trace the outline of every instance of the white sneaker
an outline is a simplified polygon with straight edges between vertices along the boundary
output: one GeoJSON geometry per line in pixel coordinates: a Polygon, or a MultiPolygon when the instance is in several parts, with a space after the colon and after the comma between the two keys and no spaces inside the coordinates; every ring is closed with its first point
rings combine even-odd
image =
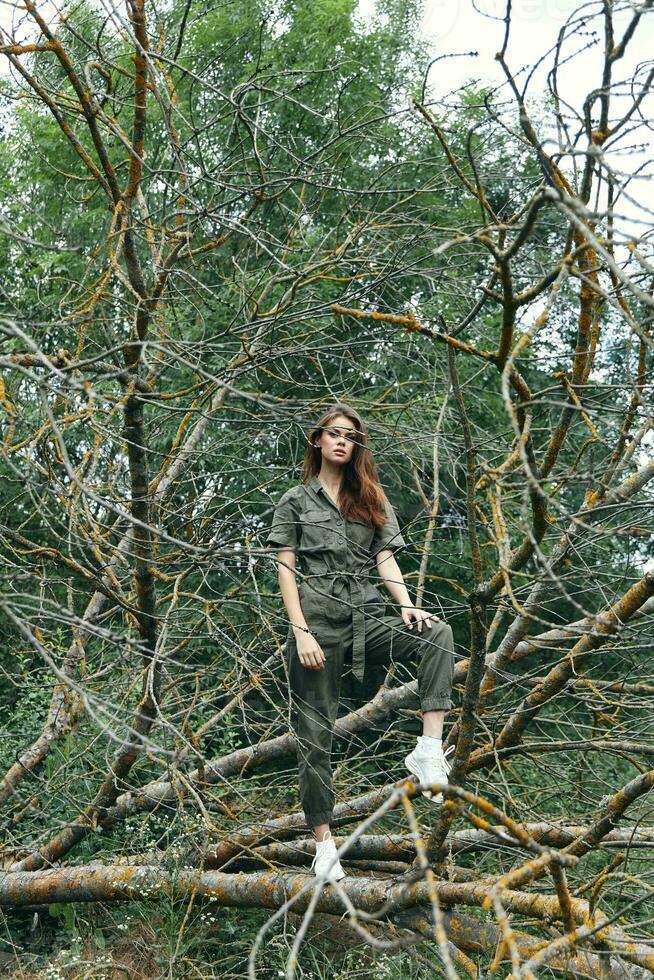
{"type": "Polygon", "coordinates": [[[326,836],[322,841],[316,841],[316,849],[315,856],[311,865],[311,869],[315,871],[316,876],[326,876],[331,880],[338,880],[346,876],[340,862],[336,857],[336,845],[329,830],[326,836]]]}
{"type": "MultiPolygon", "coordinates": [[[[409,771],[416,776],[419,782],[430,784],[436,783],[447,784],[451,766],[447,759],[456,746],[451,745],[444,754],[441,746],[426,750],[419,741],[414,750],[405,757],[405,763],[409,771]]],[[[433,794],[431,790],[422,790],[422,795],[437,803],[443,803],[443,793],[433,794]]]]}

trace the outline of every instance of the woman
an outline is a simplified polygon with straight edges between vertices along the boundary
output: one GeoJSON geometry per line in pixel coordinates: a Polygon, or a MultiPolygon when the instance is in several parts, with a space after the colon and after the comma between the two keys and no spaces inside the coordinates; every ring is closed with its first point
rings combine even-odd
{"type": "MultiPolygon", "coordinates": [[[[423,714],[423,734],[405,760],[408,770],[424,783],[446,783],[450,768],[442,749],[443,719],[452,702],[453,646],[451,629],[434,614],[413,606],[393,552],[405,546],[394,511],[381,488],[364,424],[356,410],[338,402],[324,413],[309,434],[300,484],[288,490],[279,498],[266,544],[276,545],[280,590],[290,622],[286,648],[298,757],[300,795],[307,824],[316,838],[315,872],[336,879],[344,876],[330,831],[334,802],[331,766],[332,731],[337,714],[341,678],[347,666],[362,681],[364,665],[416,660],[420,702],[423,714]],[[375,569],[400,608],[400,615],[389,615],[381,595],[368,576],[375,569]],[[298,589],[295,573],[302,572],[298,589]]],[[[422,793],[435,802],[442,802],[442,794],[422,793]]]]}

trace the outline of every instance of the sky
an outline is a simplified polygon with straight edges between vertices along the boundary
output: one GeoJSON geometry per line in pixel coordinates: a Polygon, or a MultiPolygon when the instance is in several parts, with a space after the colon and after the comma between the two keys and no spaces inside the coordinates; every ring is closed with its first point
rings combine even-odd
{"type": "MultiPolygon", "coordinates": [[[[443,98],[472,77],[499,88],[499,94],[509,96],[502,68],[494,57],[503,44],[506,0],[426,0],[423,27],[435,56],[448,55],[433,66],[429,78],[429,90],[432,98],[443,98]],[[478,56],[456,56],[475,50],[478,56]]],[[[539,99],[547,92],[546,77],[553,63],[553,49],[559,32],[569,17],[581,4],[575,0],[514,0],[506,61],[515,77],[523,68],[544,59],[529,85],[528,98],[539,99]]],[[[627,193],[635,198],[633,204],[624,198],[621,207],[629,234],[636,236],[648,230],[654,222],[654,129],[641,126],[633,135],[625,138],[621,145],[631,147],[629,154],[606,151],[610,164],[619,173],[633,174],[641,167],[643,172],[633,179],[627,193]]],[[[595,16],[588,20],[581,44],[578,37],[565,44],[562,53],[572,56],[560,70],[558,91],[574,112],[580,113],[586,96],[592,89],[600,86],[603,57],[603,23],[595,16]],[[583,50],[578,49],[594,40],[599,41],[583,50]]],[[[614,81],[644,78],[646,71],[654,65],[654,11],[650,11],[641,21],[623,59],[616,63],[614,81]]],[[[615,3],[616,41],[622,38],[625,26],[642,3],[615,3]]],[[[644,116],[654,121],[654,95],[650,94],[643,102],[644,116]]],[[[614,100],[614,107],[622,112],[630,100],[630,92],[626,87],[620,98],[614,100]]],[[[597,15],[602,5],[598,2],[583,4],[584,13],[597,15]]],[[[373,0],[361,0],[362,13],[373,6],[373,0]]]]}

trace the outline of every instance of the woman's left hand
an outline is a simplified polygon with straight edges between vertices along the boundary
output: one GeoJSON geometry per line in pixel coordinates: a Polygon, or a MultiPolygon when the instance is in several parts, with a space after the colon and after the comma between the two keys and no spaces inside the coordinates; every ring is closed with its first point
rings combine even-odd
{"type": "Polygon", "coordinates": [[[440,617],[435,614],[427,612],[426,610],[413,607],[403,607],[401,611],[402,619],[409,627],[409,629],[413,629],[413,622],[417,623],[418,632],[422,632],[424,622],[428,628],[432,628],[432,622],[441,622],[440,617]]]}

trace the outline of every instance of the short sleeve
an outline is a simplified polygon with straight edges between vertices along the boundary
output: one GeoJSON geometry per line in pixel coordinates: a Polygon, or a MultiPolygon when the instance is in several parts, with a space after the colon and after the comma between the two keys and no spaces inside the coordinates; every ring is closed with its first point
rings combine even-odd
{"type": "Polygon", "coordinates": [[[371,544],[371,555],[376,555],[379,551],[387,549],[397,552],[407,547],[406,542],[403,537],[393,507],[387,499],[386,502],[386,522],[383,528],[376,528],[371,544]]]}
{"type": "Polygon", "coordinates": [[[290,550],[296,550],[299,543],[299,523],[294,504],[294,499],[291,491],[286,491],[279,500],[274,510],[271,528],[265,541],[266,545],[273,545],[279,548],[286,548],[290,550]]]}

